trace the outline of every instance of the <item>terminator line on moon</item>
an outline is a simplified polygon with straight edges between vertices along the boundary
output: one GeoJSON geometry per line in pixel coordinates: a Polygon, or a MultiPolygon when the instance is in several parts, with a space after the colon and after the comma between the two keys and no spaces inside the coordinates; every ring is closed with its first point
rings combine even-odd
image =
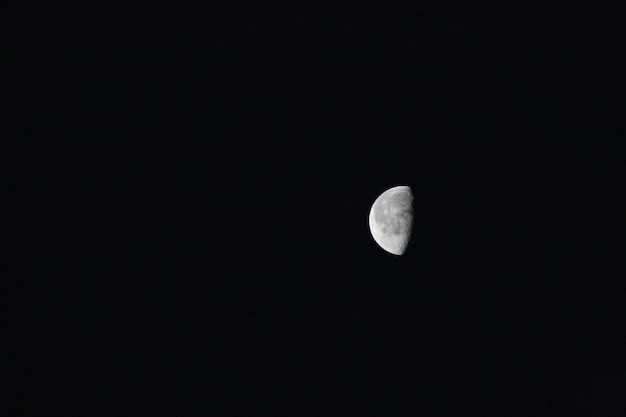
{"type": "Polygon", "coordinates": [[[407,186],[396,186],[385,191],[376,199],[371,208],[369,216],[369,227],[372,235],[377,244],[386,251],[395,255],[401,255],[405,252],[411,237],[413,222],[413,196],[411,188],[407,186]]]}

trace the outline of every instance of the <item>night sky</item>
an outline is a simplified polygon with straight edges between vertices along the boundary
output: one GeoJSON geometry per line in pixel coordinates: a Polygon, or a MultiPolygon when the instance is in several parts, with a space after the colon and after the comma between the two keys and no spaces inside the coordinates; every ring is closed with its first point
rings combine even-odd
{"type": "Polygon", "coordinates": [[[131,415],[276,416],[420,415],[509,416],[617,416],[626,410],[626,248],[624,236],[626,108],[624,9],[326,8],[31,8],[7,9],[2,27],[3,68],[2,229],[6,273],[2,273],[3,397],[11,416],[131,415]],[[414,236],[404,256],[393,256],[376,245],[368,230],[368,211],[380,192],[397,185],[410,185],[414,194],[414,236]]]}

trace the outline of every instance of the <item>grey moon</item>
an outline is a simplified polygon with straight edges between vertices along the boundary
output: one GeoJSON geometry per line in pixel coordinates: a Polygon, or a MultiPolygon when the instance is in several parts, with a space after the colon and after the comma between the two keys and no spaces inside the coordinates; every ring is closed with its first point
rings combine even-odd
{"type": "Polygon", "coordinates": [[[370,231],[374,239],[379,246],[386,251],[395,255],[403,255],[406,250],[411,236],[413,224],[413,194],[411,188],[407,186],[397,186],[384,191],[374,202],[370,210],[369,217],[369,225],[370,231]]]}

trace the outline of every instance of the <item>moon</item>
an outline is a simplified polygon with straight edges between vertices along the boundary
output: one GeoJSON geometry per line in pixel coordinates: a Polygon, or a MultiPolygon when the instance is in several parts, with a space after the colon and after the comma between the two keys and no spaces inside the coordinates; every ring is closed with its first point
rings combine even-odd
{"type": "Polygon", "coordinates": [[[403,255],[408,245],[411,235],[413,223],[413,194],[410,186],[396,186],[385,191],[374,201],[369,214],[369,225],[370,231],[375,241],[381,248],[390,253],[396,255],[403,255]]]}

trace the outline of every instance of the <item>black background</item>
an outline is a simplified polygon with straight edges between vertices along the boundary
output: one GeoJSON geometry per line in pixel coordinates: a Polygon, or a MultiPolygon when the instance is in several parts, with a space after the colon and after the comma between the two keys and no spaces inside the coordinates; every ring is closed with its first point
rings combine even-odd
{"type": "Polygon", "coordinates": [[[2,291],[5,343],[3,397],[8,400],[9,415],[313,415],[618,415],[626,409],[626,290],[623,235],[624,169],[624,11],[616,9],[329,8],[37,8],[8,9],[3,26],[4,118],[3,172],[4,252],[9,260],[2,291]],[[413,187],[416,214],[413,238],[404,257],[389,255],[373,242],[366,223],[370,206],[381,191],[400,183],[413,187]]]}

